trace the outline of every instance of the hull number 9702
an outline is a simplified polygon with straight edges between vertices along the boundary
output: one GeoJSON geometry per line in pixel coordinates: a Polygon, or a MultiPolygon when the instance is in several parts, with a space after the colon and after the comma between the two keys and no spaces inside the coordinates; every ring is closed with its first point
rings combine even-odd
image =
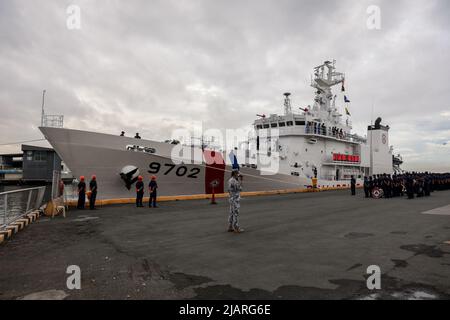
{"type": "Polygon", "coordinates": [[[178,166],[174,164],[166,164],[168,163],[163,164],[163,165],[157,162],[152,162],[149,166],[149,168],[148,172],[152,174],[157,174],[162,171],[164,175],[167,175],[173,171],[178,177],[182,177],[187,175],[188,178],[198,178],[198,174],[200,173],[200,169],[198,168],[191,168],[190,170],[185,166],[178,166]]]}

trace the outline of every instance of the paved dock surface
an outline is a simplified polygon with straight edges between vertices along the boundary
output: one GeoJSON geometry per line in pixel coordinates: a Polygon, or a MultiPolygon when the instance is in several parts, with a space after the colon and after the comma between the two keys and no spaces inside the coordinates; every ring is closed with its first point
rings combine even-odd
{"type": "Polygon", "coordinates": [[[450,191],[434,192],[431,197],[408,200],[404,198],[384,199],[364,199],[360,191],[356,197],[351,197],[348,191],[329,192],[243,198],[241,204],[241,224],[247,231],[242,234],[226,233],[228,208],[226,199],[219,199],[218,206],[209,205],[207,201],[185,201],[160,203],[160,209],[136,208],[132,205],[110,206],[94,211],[69,211],[66,220],[60,217],[53,219],[43,218],[0,247],[0,299],[42,298],[67,299],[326,299],[450,299],[450,191]],[[372,264],[381,267],[381,290],[369,291],[366,286],[366,268],[372,264]],[[81,290],[68,290],[66,286],[66,267],[77,264],[81,269],[81,290]]]}

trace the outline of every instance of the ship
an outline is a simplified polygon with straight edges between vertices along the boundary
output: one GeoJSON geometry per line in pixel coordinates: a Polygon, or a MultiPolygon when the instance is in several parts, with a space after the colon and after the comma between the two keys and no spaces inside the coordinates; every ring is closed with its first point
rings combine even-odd
{"type": "Polygon", "coordinates": [[[365,176],[401,172],[401,156],[393,154],[393,147],[389,145],[389,126],[381,124],[381,118],[368,125],[366,137],[352,132],[351,116],[348,110],[349,98],[344,95],[346,107],[338,107],[336,101],[338,94],[333,93],[333,87],[341,86],[339,94],[345,93],[345,74],[336,71],[336,61],[326,61],[312,70],[311,86],[314,90],[313,104],[303,108],[293,108],[290,93],[284,93],[283,114],[257,115],[253,123],[252,129],[246,140],[228,150],[205,143],[194,144],[173,140],[159,141],[65,128],[40,127],[41,132],[71,171],[75,177],[96,175],[99,186],[98,199],[128,199],[135,196],[134,184],[140,174],[147,179],[155,174],[158,184],[158,196],[173,196],[205,195],[226,193],[228,180],[233,170],[239,170],[243,180],[243,189],[248,192],[301,190],[311,188],[330,188],[349,187],[352,176],[360,186],[365,176]]]}

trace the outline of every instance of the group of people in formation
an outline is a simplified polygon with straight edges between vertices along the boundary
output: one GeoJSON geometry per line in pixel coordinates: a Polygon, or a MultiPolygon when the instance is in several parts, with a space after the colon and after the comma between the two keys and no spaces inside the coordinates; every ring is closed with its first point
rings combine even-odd
{"type": "Polygon", "coordinates": [[[437,190],[450,190],[450,173],[433,173],[427,172],[421,173],[413,172],[409,173],[391,175],[389,174],[379,174],[364,178],[364,192],[366,198],[373,197],[377,198],[384,197],[382,198],[402,197],[406,194],[409,200],[418,197],[426,197],[431,195],[431,193],[437,190]]]}
{"type": "MultiPolygon", "coordinates": [[[[81,210],[85,210],[86,196],[88,194],[89,202],[89,207],[92,211],[96,209],[95,204],[98,190],[97,179],[93,174],[89,183],[89,189],[88,191],[84,176],[80,177],[78,185],[78,199],[77,208],[81,210]]],[[[149,207],[158,208],[157,203],[157,191],[158,185],[156,176],[151,176],[150,181],[148,185],[149,195],[149,207]]],[[[145,191],[144,186],[143,177],[139,176],[135,186],[136,186],[136,207],[144,207],[143,202],[144,195],[145,191]]]]}

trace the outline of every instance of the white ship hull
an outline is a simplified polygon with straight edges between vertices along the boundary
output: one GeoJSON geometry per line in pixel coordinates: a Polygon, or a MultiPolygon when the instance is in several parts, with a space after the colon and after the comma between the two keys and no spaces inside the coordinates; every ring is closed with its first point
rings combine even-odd
{"type": "MultiPolygon", "coordinates": [[[[127,166],[135,166],[147,182],[152,174],[156,175],[158,180],[158,195],[165,196],[212,194],[211,182],[217,181],[217,185],[214,189],[214,193],[222,193],[227,191],[226,184],[233,168],[227,164],[220,168],[202,163],[192,163],[186,162],[174,164],[170,155],[175,145],[148,140],[131,138],[99,133],[59,128],[41,127],[40,129],[48,141],[73,173],[75,177],[84,176],[89,179],[92,174],[96,174],[99,186],[98,199],[112,199],[131,198],[135,196],[135,192],[133,184],[129,190],[120,174],[122,169],[127,166]],[[128,146],[135,146],[153,148],[155,153],[150,153],[126,150],[128,146]]],[[[267,175],[259,170],[248,167],[241,167],[241,172],[244,176],[244,191],[264,191],[306,189],[312,185],[311,179],[283,174],[267,175]]],[[[319,179],[318,186],[349,186],[349,181],[331,181],[319,179]]]]}

